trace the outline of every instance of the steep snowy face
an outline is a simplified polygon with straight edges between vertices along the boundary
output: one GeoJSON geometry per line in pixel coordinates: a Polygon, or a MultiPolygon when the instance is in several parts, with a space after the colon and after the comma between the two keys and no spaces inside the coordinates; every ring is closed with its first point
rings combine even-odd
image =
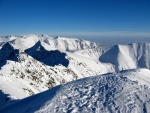
{"type": "Polygon", "coordinates": [[[32,35],[27,35],[15,37],[16,38],[10,37],[6,40],[3,39],[2,42],[6,41],[10,41],[16,48],[21,50],[25,50],[32,47],[34,45],[39,41],[43,42],[43,43],[47,44],[48,47],[52,49],[50,50],[55,50],[68,51],[72,51],[76,50],[85,49],[95,48],[99,47],[99,44],[92,42],[84,40],[82,40],[74,38],[69,38],[59,37],[53,38],[46,35],[36,35],[30,34],[32,35]]]}
{"type": "Polygon", "coordinates": [[[116,45],[114,46],[106,52],[100,56],[99,60],[102,62],[108,63],[112,63],[116,67],[116,71],[131,69],[134,69],[140,67],[144,68],[148,68],[149,70],[150,66],[150,57],[149,59],[150,53],[150,44],[148,43],[131,43],[133,44],[125,45],[116,45]]]}
{"type": "Polygon", "coordinates": [[[55,48],[59,50],[66,51],[71,51],[85,49],[96,48],[100,45],[99,44],[92,42],[78,39],[72,38],[57,37],[56,38],[50,39],[48,38],[43,41],[51,46],[51,48],[55,48]]]}
{"type": "Polygon", "coordinates": [[[14,40],[19,37],[11,35],[10,36],[6,36],[0,37],[0,44],[2,42],[6,42],[14,40]]]}
{"type": "MultiPolygon", "coordinates": [[[[3,101],[0,101],[0,106],[8,104],[13,100],[20,99],[39,93],[48,89],[67,82],[86,77],[98,75],[106,73],[118,72],[119,71],[124,70],[136,69],[142,67],[149,69],[150,63],[149,54],[150,56],[150,44],[146,43],[136,43],[125,45],[116,45],[112,47],[108,46],[100,46],[95,43],[83,40],[67,38],[60,37],[52,38],[46,35],[39,35],[41,36],[33,35],[24,35],[26,36],[10,37],[6,40],[0,42],[1,47],[0,54],[0,63],[1,67],[0,72],[0,99],[3,101]]],[[[150,73],[149,71],[142,71],[140,74],[137,69],[134,74],[132,72],[120,73],[125,76],[132,81],[138,81],[138,83],[150,85],[148,81],[150,81],[149,77],[150,73]]],[[[85,84],[79,84],[80,85],[84,85],[80,88],[84,91],[80,96],[80,89],[78,93],[77,93],[79,101],[80,101],[79,97],[81,97],[88,92],[84,86],[85,84]]],[[[63,89],[66,85],[57,87],[59,93],[59,89],[70,92],[72,96],[76,92],[72,89],[63,89]],[[71,91],[72,90],[75,92],[71,93],[71,91]]],[[[95,79],[88,88],[88,91],[92,87],[98,88],[94,83],[99,82],[95,79]]],[[[61,112],[61,107],[63,107],[68,110],[64,105],[61,105],[59,109],[53,110],[57,112],[57,111],[61,112]]],[[[73,112],[76,111],[75,105],[72,105],[73,112]]],[[[90,108],[91,113],[98,108],[90,108]]],[[[86,98],[87,99],[91,97],[87,95],[82,99],[86,98]]],[[[126,87],[126,85],[119,84],[122,87],[126,87]]],[[[137,84],[134,82],[132,83],[136,86],[137,84]]],[[[91,104],[86,103],[89,107],[91,104]]],[[[124,78],[120,77],[121,81],[124,78]]],[[[102,107],[105,107],[105,105],[102,104],[102,107]]],[[[68,94],[62,93],[66,96],[68,94]]],[[[68,98],[67,102],[71,100],[68,98]]],[[[77,87],[79,90],[79,86],[74,86],[77,87]]],[[[142,85],[137,87],[143,87],[142,85]]],[[[148,89],[142,89],[143,91],[148,89]]],[[[120,90],[125,93],[124,90],[120,90]]],[[[50,101],[48,99],[44,101],[50,101]]],[[[61,103],[61,100],[57,101],[61,103]]],[[[92,93],[97,93],[96,91],[92,93]]],[[[59,94],[60,97],[63,96],[59,94]]],[[[76,109],[81,109],[80,107],[76,109]]],[[[98,79],[101,81],[101,79],[97,78],[98,79]]],[[[84,83],[84,79],[82,82],[84,83]]],[[[98,101],[102,99],[96,100],[98,101]]],[[[114,97],[111,98],[115,99],[114,97]]],[[[108,110],[102,111],[103,112],[108,110]]]]}
{"type": "Polygon", "coordinates": [[[142,44],[137,44],[139,45],[133,44],[132,45],[132,46],[137,48],[137,56],[136,56],[138,60],[138,64],[140,68],[141,67],[145,68],[145,67],[149,69],[150,69],[150,44],[148,43],[144,43],[142,44]]]}
{"type": "Polygon", "coordinates": [[[31,47],[34,45],[35,45],[35,42],[36,44],[39,40],[39,37],[36,35],[24,35],[26,36],[21,36],[16,38],[16,39],[11,41],[12,44],[18,49],[22,50],[22,51],[31,47]]]}
{"type": "Polygon", "coordinates": [[[19,55],[19,60],[16,62],[9,60],[7,60],[5,65],[1,68],[0,73],[0,90],[7,94],[11,97],[14,97],[18,99],[23,98],[27,96],[32,95],[53,87],[57,85],[61,84],[77,79],[77,75],[71,70],[67,68],[62,65],[58,65],[54,67],[48,66],[34,59],[25,53],[24,52],[20,52],[19,55]],[[13,91],[15,88],[15,92],[13,91]]]}
{"type": "Polygon", "coordinates": [[[136,113],[144,113],[149,111],[150,109],[150,99],[148,95],[150,95],[150,90],[147,86],[143,85],[138,85],[138,82],[132,81],[125,77],[109,74],[108,75],[104,75],[86,78],[71,82],[64,85],[58,86],[42,93],[32,96],[16,102],[5,107],[1,109],[0,108],[0,112],[5,113],[12,113],[10,112],[16,113],[23,112],[34,113],[32,112],[39,113],[45,113],[52,112],[50,113],[74,112],[72,113],[81,112],[90,112],[111,113],[119,113],[117,112],[126,113],[136,113]]]}
{"type": "Polygon", "coordinates": [[[48,51],[42,46],[40,41],[38,41],[34,46],[24,51],[27,53],[27,54],[31,56],[35,59],[47,65],[52,66],[58,65],[60,64],[66,67],[68,67],[69,62],[68,59],[64,58],[66,57],[66,53],[61,53],[60,51],[56,50],[48,51]]]}
{"type": "Polygon", "coordinates": [[[77,50],[72,53],[74,53],[81,56],[89,58],[93,60],[99,60],[99,57],[111,48],[111,46],[99,46],[99,47],[88,49],[77,50]]]}
{"type": "Polygon", "coordinates": [[[5,101],[4,103],[8,104],[10,102],[15,99],[20,99],[41,92],[58,85],[66,83],[70,81],[89,76],[97,75],[109,72],[114,72],[113,66],[109,64],[103,64],[98,61],[97,57],[101,51],[100,49],[100,52],[96,50],[96,48],[88,50],[89,49],[82,50],[82,53],[88,51],[86,52],[91,51],[90,56],[85,55],[77,54],[79,52],[68,51],[61,52],[58,50],[49,50],[44,48],[49,44],[44,43],[41,41],[37,41],[32,47],[27,49],[28,50],[22,51],[18,50],[16,45],[13,44],[13,41],[4,44],[1,49],[0,52],[2,56],[1,59],[4,59],[5,63],[1,66],[0,75],[0,89],[4,95],[5,96],[1,96],[5,101]],[[95,58],[93,59],[94,54],[97,54],[96,59],[95,58]]]}
{"type": "Polygon", "coordinates": [[[117,62],[118,58],[117,60],[119,51],[119,47],[120,46],[116,45],[114,46],[109,50],[100,56],[99,60],[102,62],[111,63],[115,65],[118,65],[118,60],[117,62]]]}
{"type": "Polygon", "coordinates": [[[0,68],[4,65],[5,65],[7,60],[17,61],[15,62],[17,62],[19,58],[19,50],[18,49],[14,49],[14,48],[11,44],[7,42],[8,43],[5,43],[2,47],[0,51],[0,68]]]}

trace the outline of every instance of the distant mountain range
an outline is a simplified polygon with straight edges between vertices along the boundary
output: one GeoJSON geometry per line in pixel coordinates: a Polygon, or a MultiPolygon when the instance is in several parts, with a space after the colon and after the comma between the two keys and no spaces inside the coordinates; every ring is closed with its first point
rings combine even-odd
{"type": "MultiPolygon", "coordinates": [[[[144,70],[140,76],[141,77],[146,71],[149,75],[150,61],[150,43],[135,43],[123,45],[118,44],[113,46],[111,45],[104,46],[97,43],[73,38],[57,37],[53,38],[46,35],[26,35],[22,36],[9,36],[6,38],[0,38],[0,47],[1,45],[0,54],[0,104],[1,108],[10,104],[11,103],[18,103],[23,102],[18,100],[44,91],[55,86],[56,86],[62,84],[79,79],[86,77],[94,76],[108,73],[112,73],[113,78],[109,74],[108,78],[103,75],[94,79],[90,85],[95,83],[104,79],[108,82],[110,77],[110,82],[114,83],[113,79],[120,81],[115,86],[117,89],[117,85],[121,85],[120,88],[125,86],[129,83],[129,88],[131,84],[134,90],[134,85],[138,88],[143,87],[133,82],[134,77],[128,76],[127,78],[130,79],[126,81],[125,75],[131,71],[133,73],[129,75],[138,74],[138,70],[144,70]],[[114,77],[114,73],[122,73],[123,77],[120,74],[119,77],[114,77]],[[123,80],[123,84],[119,83],[123,80]],[[140,69],[144,67],[146,69],[140,69]]],[[[102,108],[106,107],[108,109],[103,109],[102,112],[109,111],[109,106],[106,101],[105,106],[103,102],[102,108]]],[[[140,80],[135,77],[136,80],[141,84],[140,80]]],[[[149,84],[149,82],[144,82],[145,86],[149,84]]],[[[94,107],[90,111],[98,110],[94,107]]],[[[120,92],[126,92],[126,88],[125,90],[120,90],[120,92]]],[[[82,87],[87,84],[81,83],[82,87]]],[[[145,95],[149,94],[149,89],[148,92],[143,94],[145,95]]],[[[60,88],[61,91],[67,89],[60,88]]],[[[111,110],[120,108],[110,108],[111,110]]],[[[84,87],[85,92],[86,94],[86,87],[84,87]]],[[[109,92],[105,93],[105,97],[106,96],[109,92]]],[[[86,78],[82,80],[86,82],[86,78]]],[[[93,85],[87,89],[94,87],[93,85]]],[[[73,92],[70,92],[70,96],[73,93],[73,92]]],[[[144,98],[145,103],[147,98],[144,98]]],[[[61,111],[58,107],[58,111],[61,112],[61,111]]],[[[145,81],[147,79],[141,78],[145,81]]],[[[71,100],[68,98],[67,102],[71,100]]],[[[93,79],[92,77],[87,79],[93,79]]],[[[109,88],[104,87],[108,90],[109,88]]],[[[72,104],[72,108],[75,109],[73,106],[72,104]]],[[[96,90],[98,90],[95,85],[96,90]]],[[[66,90],[71,91],[71,89],[66,90]]],[[[85,105],[90,105],[89,103],[85,105]]],[[[53,109],[53,106],[50,108],[53,109]]],[[[128,108],[126,108],[128,112],[128,108]]],[[[81,95],[81,93],[78,94],[81,95]]],[[[147,109],[148,108],[142,108],[147,109]]]]}

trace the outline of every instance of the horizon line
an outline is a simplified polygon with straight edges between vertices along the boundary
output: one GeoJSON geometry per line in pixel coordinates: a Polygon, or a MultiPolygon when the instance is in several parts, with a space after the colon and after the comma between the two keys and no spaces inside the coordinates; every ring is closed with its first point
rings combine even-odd
{"type": "Polygon", "coordinates": [[[150,37],[150,32],[51,32],[47,33],[31,33],[21,34],[23,35],[19,34],[15,34],[5,35],[0,35],[1,36],[9,36],[11,35],[16,36],[31,35],[31,34],[38,35],[42,35],[42,34],[50,36],[61,36],[59,37],[64,36],[88,36],[86,37],[92,36],[96,37],[100,36],[109,37],[114,36],[112,37],[117,36],[118,38],[118,36],[122,37],[123,36],[127,36],[136,37],[134,36],[143,37],[150,37]]]}

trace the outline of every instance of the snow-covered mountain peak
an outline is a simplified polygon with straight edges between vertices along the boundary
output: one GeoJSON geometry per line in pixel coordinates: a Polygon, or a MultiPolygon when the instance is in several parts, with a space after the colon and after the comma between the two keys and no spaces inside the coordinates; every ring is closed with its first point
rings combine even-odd
{"type": "Polygon", "coordinates": [[[10,42],[5,42],[7,43],[4,43],[1,49],[3,51],[8,51],[11,50],[9,51],[14,50],[14,48],[11,44],[10,42]]]}
{"type": "Polygon", "coordinates": [[[131,43],[133,44],[120,45],[116,45],[112,47],[110,48],[112,49],[110,49],[100,56],[99,60],[102,62],[107,63],[111,63],[116,67],[116,71],[131,69],[134,69],[140,67],[144,68],[148,68],[149,70],[150,66],[150,44],[148,43],[131,43]]]}
{"type": "Polygon", "coordinates": [[[69,62],[68,59],[64,58],[66,57],[66,53],[63,53],[58,50],[48,51],[42,46],[40,41],[38,41],[34,46],[24,51],[27,53],[27,54],[31,56],[35,59],[39,61],[44,63],[45,64],[51,66],[59,65],[60,64],[66,67],[68,67],[69,62]]]}
{"type": "MultiPolygon", "coordinates": [[[[33,52],[32,51],[34,52],[35,51],[45,50],[45,48],[41,45],[41,41],[38,41],[35,45],[30,48],[33,48],[29,51],[33,52]]],[[[26,51],[27,51],[27,50],[26,49],[26,51]]]]}
{"type": "Polygon", "coordinates": [[[117,61],[119,50],[120,52],[119,45],[116,45],[114,46],[110,49],[100,56],[99,60],[102,62],[111,63],[115,65],[118,65],[118,62],[117,61]],[[110,56],[111,56],[111,57],[110,58],[110,56]]]}
{"type": "Polygon", "coordinates": [[[19,50],[14,48],[8,41],[7,43],[5,43],[2,47],[0,51],[0,68],[4,65],[6,64],[7,60],[18,61],[19,59],[19,50]]]}
{"type": "Polygon", "coordinates": [[[38,41],[42,41],[40,42],[47,44],[47,46],[50,46],[48,47],[52,49],[50,50],[56,50],[56,49],[64,51],[68,50],[67,51],[79,50],[84,49],[96,48],[100,46],[96,43],[84,40],[82,40],[74,38],[58,37],[60,36],[53,38],[47,35],[40,35],[28,34],[30,35],[16,36],[15,37],[13,36],[6,39],[3,38],[1,42],[5,42],[10,41],[14,46],[15,47],[22,50],[23,51],[31,47],[37,43],[38,41]]]}
{"type": "MultiPolygon", "coordinates": [[[[148,70],[150,66],[150,43],[135,43],[123,45],[106,46],[100,45],[96,43],[80,39],[60,37],[56,38],[49,37],[48,35],[25,35],[23,36],[16,36],[9,39],[3,40],[5,39],[0,40],[1,49],[0,52],[0,63],[1,67],[0,72],[0,96],[2,100],[0,102],[0,106],[9,104],[12,100],[17,99],[21,99],[31,95],[33,95],[46,90],[55,86],[71,81],[85,77],[93,76],[108,73],[113,73],[120,72],[117,75],[118,78],[110,77],[110,74],[102,75],[107,77],[100,78],[99,81],[88,82],[84,79],[80,81],[84,83],[83,84],[78,81],[79,85],[82,86],[81,88],[84,93],[80,94],[80,88],[75,85],[76,89],[70,89],[66,90],[65,85],[61,87],[61,91],[58,91],[65,95],[68,95],[69,99],[67,99],[67,102],[71,100],[72,101],[71,95],[75,94],[77,90],[79,99],[86,100],[92,97],[93,92],[87,94],[92,96],[81,97],[87,93],[89,89],[93,89],[97,91],[96,87],[98,88],[96,85],[92,86],[94,84],[102,80],[105,84],[104,87],[99,85],[106,94],[103,98],[105,98],[103,102],[100,105],[93,108],[89,107],[94,104],[86,102],[86,105],[91,109],[87,109],[92,112],[97,109],[101,106],[104,111],[108,111],[109,105],[109,99],[107,98],[107,94],[111,89],[107,93],[106,89],[110,89],[107,86],[107,82],[109,82],[116,87],[120,85],[121,87],[120,91],[126,94],[127,89],[121,89],[128,84],[133,88],[130,89],[136,91],[142,95],[138,90],[134,90],[134,86],[137,88],[143,87],[143,85],[150,85],[148,81],[150,81],[150,71],[148,70]],[[120,81],[115,84],[112,79],[115,81],[117,79],[120,81]],[[71,94],[62,93],[62,89],[63,90],[71,94]],[[146,72],[138,68],[145,68],[146,72]],[[83,85],[88,86],[88,84],[92,84],[88,88],[83,85]],[[128,77],[127,79],[123,77],[122,76],[128,77]],[[122,70],[128,70],[123,72],[122,70]],[[123,84],[120,83],[123,80],[123,84]],[[75,92],[71,93],[71,90],[75,92]],[[138,83],[134,81],[138,81],[138,83]]],[[[68,105],[73,111],[71,112],[78,112],[78,106],[74,107],[74,105],[68,105]]],[[[67,105],[63,106],[63,104],[57,107],[59,107],[55,112],[60,111],[62,107],[68,110],[67,105]]],[[[113,108],[113,105],[111,110],[118,109],[115,104],[111,101],[115,108],[113,108]]],[[[129,110],[129,107],[123,104],[121,105],[129,110]]],[[[63,96],[59,92],[57,98],[63,96]]],[[[99,97],[95,102],[102,100],[99,97]]],[[[66,101],[62,99],[63,100],[59,100],[60,103],[66,101]]],[[[94,96],[89,102],[93,102],[94,96]]],[[[113,100],[117,98],[111,97],[113,100]]],[[[132,104],[137,106],[140,104],[132,104]]],[[[51,104],[53,107],[53,100],[51,104]]],[[[88,78],[91,79],[96,79],[94,78],[88,78]]],[[[100,94],[97,93],[95,96],[100,94]]],[[[148,94],[145,93],[144,96],[148,94]]],[[[129,98],[132,96],[130,94],[129,98]]],[[[45,101],[51,102],[47,100],[45,101]]]]}

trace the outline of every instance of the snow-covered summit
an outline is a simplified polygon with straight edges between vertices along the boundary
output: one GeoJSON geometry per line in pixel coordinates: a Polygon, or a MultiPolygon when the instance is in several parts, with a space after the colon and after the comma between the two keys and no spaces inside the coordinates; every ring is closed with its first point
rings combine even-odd
{"type": "Polygon", "coordinates": [[[66,67],[68,67],[69,61],[69,60],[64,57],[66,57],[66,53],[63,53],[57,50],[48,51],[42,46],[40,41],[38,41],[34,46],[24,51],[27,53],[27,54],[31,56],[35,59],[47,65],[52,66],[58,65],[60,64],[66,67]]]}
{"type": "Polygon", "coordinates": [[[115,64],[115,67],[117,71],[130,69],[134,69],[139,67],[144,68],[148,68],[149,70],[150,66],[150,43],[131,43],[133,44],[120,45],[116,45],[114,46],[110,49],[100,56],[99,60],[101,61],[99,62],[112,63],[114,66],[115,64]]]}
{"type": "MultiPolygon", "coordinates": [[[[103,46],[96,43],[80,39],[60,37],[56,38],[49,37],[48,35],[37,35],[29,34],[31,35],[15,36],[11,36],[4,40],[5,39],[0,40],[1,49],[0,50],[0,63],[1,67],[0,72],[0,106],[2,107],[20,99],[42,92],[50,88],[72,81],[82,78],[92,76],[99,75],[107,73],[113,73],[120,72],[119,78],[114,78],[121,80],[124,84],[116,84],[110,80],[107,78],[92,78],[92,77],[88,79],[98,79],[96,80],[91,80],[92,82],[88,82],[90,87],[87,88],[82,85],[87,85],[86,79],[80,80],[84,83],[77,82],[82,86],[81,89],[87,93],[90,88],[98,88],[94,83],[98,82],[104,79],[108,79],[106,81],[111,82],[115,85],[121,85],[121,87],[126,87],[125,84],[129,84],[133,89],[130,91],[134,90],[134,86],[137,88],[149,85],[150,77],[150,71],[148,70],[150,66],[150,58],[149,60],[150,52],[150,43],[135,43],[123,45],[118,44],[114,46],[103,46]],[[125,82],[123,76],[127,77],[125,82]],[[139,68],[145,68],[144,71],[139,68]],[[138,81],[138,84],[135,82],[138,81]],[[141,84],[142,86],[138,85],[141,84]]],[[[98,109],[97,106],[102,106],[102,112],[106,111],[109,112],[109,109],[118,111],[116,110],[120,108],[109,108],[106,103],[102,103],[99,105],[91,107],[93,101],[87,101],[85,105],[88,105],[90,111],[93,112],[98,109]]],[[[82,100],[91,98],[88,95],[80,94],[80,89],[77,94],[81,96],[76,95],[80,102],[80,96],[82,100]]],[[[80,106],[84,107],[84,101],[81,105],[76,107],[75,105],[68,105],[73,109],[72,112],[75,112],[81,109],[80,106]]],[[[58,87],[62,90],[67,91],[71,93],[71,89],[66,90],[62,88],[68,86],[66,85],[58,87]]],[[[62,104],[58,109],[56,108],[59,112],[64,111],[60,108],[65,105],[62,104]]],[[[128,112],[129,109],[127,104],[127,106],[123,104],[123,105],[128,112]]],[[[148,92],[144,93],[144,99],[148,99],[145,96],[148,92]]],[[[101,98],[97,98],[99,99],[94,102],[100,101],[101,103],[101,98]]],[[[67,104],[64,108],[68,111],[67,104]]],[[[116,107],[116,103],[110,103],[116,107]]],[[[124,90],[121,89],[121,92],[125,93],[124,90]]],[[[92,97],[92,92],[88,94],[92,97]]],[[[141,106],[146,106],[143,104],[138,104],[141,106]]],[[[78,89],[80,87],[74,86],[78,89]]],[[[61,98],[62,95],[58,93],[61,98]]],[[[71,100],[68,98],[67,102],[71,100]]],[[[138,106],[137,103],[133,105],[138,106]]],[[[137,107],[137,109],[141,109],[143,107],[140,108],[137,107]]],[[[143,90],[150,91],[145,89],[141,89],[143,90]]],[[[143,109],[149,109],[144,107],[143,109]]],[[[64,95],[68,95],[66,94],[63,92],[64,95]]],[[[143,102],[147,103],[145,100],[143,102]]],[[[114,97],[110,97],[114,99],[114,97]]],[[[62,101],[66,102],[65,100],[62,101]]]]}
{"type": "Polygon", "coordinates": [[[39,35],[29,34],[30,35],[16,36],[10,36],[7,38],[3,38],[2,42],[6,42],[9,41],[15,46],[19,49],[24,50],[29,48],[36,44],[39,40],[40,41],[47,44],[52,49],[65,50],[63,51],[70,50],[70,51],[73,50],[84,49],[95,48],[99,46],[97,43],[92,42],[78,39],[74,38],[58,37],[53,38],[47,35],[41,34],[43,35],[39,35]]]}
{"type": "MultiPolygon", "coordinates": [[[[54,51],[51,47],[49,43],[45,43],[44,40],[46,39],[39,39],[43,36],[38,37],[37,35],[27,35],[28,37],[25,36],[21,36],[14,40],[10,41],[3,42],[0,52],[1,58],[4,63],[1,62],[0,79],[0,89],[4,98],[4,102],[0,103],[0,104],[5,103],[9,103],[9,100],[19,99],[41,92],[58,85],[74,80],[85,77],[90,76],[101,74],[109,72],[114,72],[112,65],[108,64],[104,64],[100,63],[97,59],[98,56],[100,51],[96,51],[90,48],[90,51],[94,52],[90,55],[98,54],[97,55],[96,59],[94,59],[90,56],[88,57],[87,55],[83,56],[84,55],[77,54],[80,49],[76,49],[75,52],[67,50],[67,51],[56,49],[56,45],[54,51]],[[15,92],[13,91],[15,88],[15,92]],[[94,66],[95,68],[92,67],[94,66]]],[[[50,38],[45,38],[51,42],[50,40],[55,40],[50,38]]],[[[88,51],[88,49],[82,49],[83,51],[81,52],[88,51]]],[[[73,39],[67,39],[70,40],[75,40],[73,39]]]]}

